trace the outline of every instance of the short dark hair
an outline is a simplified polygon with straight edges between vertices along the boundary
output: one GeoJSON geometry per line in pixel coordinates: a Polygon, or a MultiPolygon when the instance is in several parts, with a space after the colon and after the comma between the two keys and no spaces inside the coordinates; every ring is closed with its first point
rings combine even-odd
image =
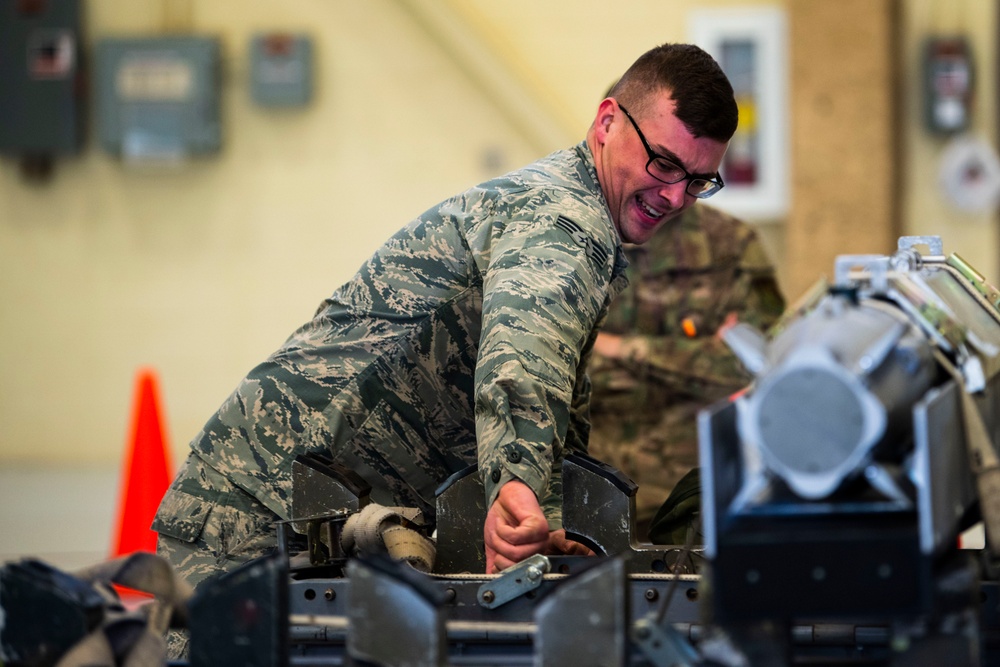
{"type": "Polygon", "coordinates": [[[668,43],[655,47],[638,58],[608,93],[638,116],[647,111],[654,95],[666,89],[676,104],[675,115],[695,137],[705,137],[724,142],[729,141],[735,132],[738,121],[738,112],[732,86],[722,69],[712,56],[696,45],[668,43]]]}

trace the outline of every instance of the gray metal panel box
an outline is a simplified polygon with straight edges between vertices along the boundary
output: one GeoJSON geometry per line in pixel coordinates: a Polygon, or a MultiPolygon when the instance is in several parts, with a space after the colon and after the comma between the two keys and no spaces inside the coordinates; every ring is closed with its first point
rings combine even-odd
{"type": "Polygon", "coordinates": [[[101,144],[110,153],[133,159],[171,159],[216,152],[221,144],[220,95],[220,45],[218,39],[207,37],[178,36],[149,38],[109,38],[98,42],[96,53],[96,93],[98,109],[98,131],[101,144]]]}
{"type": "Polygon", "coordinates": [[[250,42],[251,90],[253,101],[261,106],[278,107],[303,106],[309,102],[312,90],[312,41],[308,36],[279,33],[256,34],[250,42]]]}
{"type": "Polygon", "coordinates": [[[78,0],[61,0],[57,2],[27,3],[8,0],[0,2],[0,153],[11,155],[55,155],[76,153],[82,145],[85,127],[83,88],[81,80],[80,7],[78,0]]]}

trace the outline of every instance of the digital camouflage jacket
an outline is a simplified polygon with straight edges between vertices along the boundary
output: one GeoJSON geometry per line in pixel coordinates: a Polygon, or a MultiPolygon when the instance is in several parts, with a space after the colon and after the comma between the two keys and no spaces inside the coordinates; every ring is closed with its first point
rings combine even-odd
{"type": "Polygon", "coordinates": [[[266,361],[252,370],[192,442],[192,449],[207,463],[284,519],[290,512],[292,462],[297,454],[319,452],[355,470],[372,485],[374,502],[414,507],[433,517],[435,489],[452,474],[478,461],[490,505],[505,482],[520,478],[537,493],[552,527],[561,523],[560,463],[566,451],[586,448],[589,386],[584,369],[597,327],[613,297],[624,287],[626,261],[598,182],[592,156],[585,142],[514,172],[481,184],[434,207],[396,233],[266,361]]]}

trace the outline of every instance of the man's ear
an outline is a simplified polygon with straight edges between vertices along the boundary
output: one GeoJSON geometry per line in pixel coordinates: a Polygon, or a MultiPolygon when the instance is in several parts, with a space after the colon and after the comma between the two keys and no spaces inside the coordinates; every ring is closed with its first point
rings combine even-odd
{"type": "Polygon", "coordinates": [[[595,128],[597,132],[597,139],[602,143],[604,143],[609,132],[617,111],[617,105],[613,98],[606,98],[600,103],[595,120],[595,128]]]}

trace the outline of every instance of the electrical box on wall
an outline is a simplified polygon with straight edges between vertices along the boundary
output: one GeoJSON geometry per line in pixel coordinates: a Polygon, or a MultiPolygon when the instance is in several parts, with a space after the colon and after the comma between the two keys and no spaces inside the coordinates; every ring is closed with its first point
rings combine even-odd
{"type": "Polygon", "coordinates": [[[220,43],[215,37],[171,36],[150,38],[112,38],[101,40],[96,49],[96,89],[99,139],[105,150],[128,160],[145,161],[170,161],[217,152],[221,145],[220,85],[220,43]]]}
{"type": "Polygon", "coordinates": [[[4,0],[0,5],[0,154],[13,156],[30,161],[44,160],[51,170],[51,159],[56,156],[77,153],[82,145],[85,132],[84,102],[81,55],[81,9],[79,0],[4,0]]]}
{"type": "Polygon", "coordinates": [[[307,36],[282,33],[255,34],[250,43],[250,83],[253,102],[268,107],[293,107],[306,105],[310,100],[312,89],[312,40],[307,36]]]}
{"type": "Polygon", "coordinates": [[[924,45],[924,105],[927,128],[933,133],[952,134],[969,128],[974,88],[974,69],[971,48],[966,37],[936,37],[927,39],[924,45]]]}

